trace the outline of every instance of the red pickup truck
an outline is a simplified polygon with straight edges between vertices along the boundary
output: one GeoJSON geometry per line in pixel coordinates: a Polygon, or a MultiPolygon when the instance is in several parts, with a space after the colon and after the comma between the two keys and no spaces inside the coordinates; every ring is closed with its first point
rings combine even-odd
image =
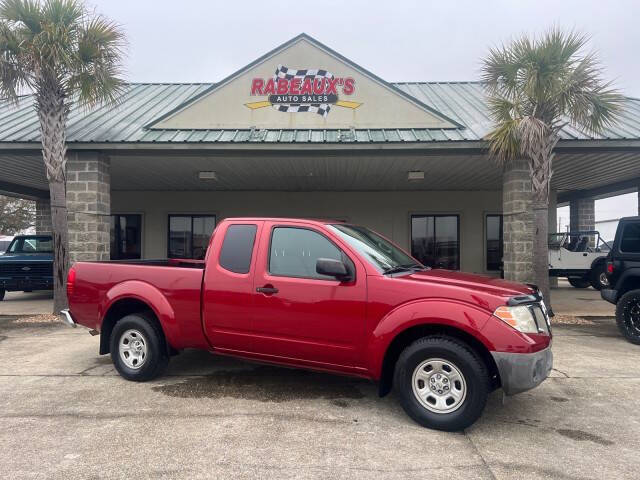
{"type": "Polygon", "coordinates": [[[508,396],[536,387],[547,377],[552,367],[551,334],[548,316],[537,288],[495,278],[427,268],[385,238],[364,227],[339,222],[270,218],[233,218],[222,221],[215,230],[204,261],[176,260],[75,263],[69,273],[67,286],[70,309],[62,312],[66,322],[75,327],[77,323],[100,333],[100,355],[109,353],[118,372],[126,379],[144,382],[162,374],[171,356],[186,348],[206,349],[213,353],[369,378],[378,382],[381,397],[394,388],[406,412],[421,425],[442,430],[460,430],[472,424],[482,413],[489,393],[500,386],[508,396]]]}

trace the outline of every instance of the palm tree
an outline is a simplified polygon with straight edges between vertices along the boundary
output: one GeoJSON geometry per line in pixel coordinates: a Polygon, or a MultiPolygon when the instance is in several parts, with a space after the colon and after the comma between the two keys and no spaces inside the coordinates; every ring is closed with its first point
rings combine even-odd
{"type": "Polygon", "coordinates": [[[73,102],[88,108],[97,104],[115,102],[122,92],[124,84],[120,77],[122,56],[125,38],[118,25],[102,16],[89,12],[80,0],[2,0],[0,4],[0,95],[16,100],[21,93],[33,93],[41,130],[42,152],[50,191],[54,252],[54,313],[67,306],[66,279],[69,266],[65,171],[66,163],[66,121],[73,102]]]}
{"type": "Polygon", "coordinates": [[[588,37],[574,32],[565,33],[554,27],[539,38],[522,37],[505,46],[491,49],[482,66],[482,75],[487,91],[489,113],[497,126],[487,137],[490,155],[502,166],[518,158],[527,159],[530,168],[532,183],[532,205],[535,221],[534,250],[534,272],[536,281],[550,307],[548,264],[548,207],[554,150],[560,138],[560,129],[569,124],[580,130],[597,134],[614,121],[622,108],[623,97],[602,79],[602,70],[594,53],[583,53],[588,37]]]}

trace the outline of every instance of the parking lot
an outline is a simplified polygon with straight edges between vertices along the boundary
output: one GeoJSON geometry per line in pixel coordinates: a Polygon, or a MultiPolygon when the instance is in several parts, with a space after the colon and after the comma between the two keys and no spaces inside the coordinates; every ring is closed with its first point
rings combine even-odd
{"type": "MultiPolygon", "coordinates": [[[[413,478],[417,477],[598,479],[603,478],[637,478],[640,435],[640,349],[620,338],[612,319],[605,315],[567,318],[554,329],[555,368],[550,379],[537,389],[503,401],[501,391],[493,393],[482,420],[463,433],[444,433],[419,428],[403,412],[393,396],[378,399],[375,386],[367,381],[254,364],[190,350],[172,359],[168,375],[148,384],[129,383],[117,376],[108,357],[97,356],[98,340],[82,328],[71,329],[43,318],[7,314],[0,316],[0,463],[5,478],[413,478]]],[[[609,308],[593,299],[591,311],[609,308]]],[[[584,290],[582,298],[596,298],[592,290],[584,290]]]]}

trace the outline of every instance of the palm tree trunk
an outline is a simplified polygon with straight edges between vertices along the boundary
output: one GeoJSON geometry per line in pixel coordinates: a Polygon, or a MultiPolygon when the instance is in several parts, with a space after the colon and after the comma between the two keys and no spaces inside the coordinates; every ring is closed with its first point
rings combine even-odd
{"type": "Polygon", "coordinates": [[[533,242],[534,246],[534,270],[535,280],[544,298],[545,304],[551,315],[552,314],[549,275],[548,246],[548,198],[547,202],[533,203],[535,229],[533,242]]]}
{"type": "Polygon", "coordinates": [[[67,112],[64,95],[58,85],[53,82],[43,87],[37,92],[37,109],[41,127],[42,141],[42,150],[49,186],[51,204],[52,226],[54,254],[53,269],[54,291],[54,299],[53,314],[68,306],[66,291],[66,282],[69,265],[68,223],[66,203],[66,136],[65,132],[67,112]]]}

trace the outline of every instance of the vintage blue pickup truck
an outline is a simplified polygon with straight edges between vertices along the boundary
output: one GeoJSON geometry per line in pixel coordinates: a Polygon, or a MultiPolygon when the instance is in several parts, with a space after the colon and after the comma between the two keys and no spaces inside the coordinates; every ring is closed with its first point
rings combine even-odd
{"type": "Polygon", "coordinates": [[[0,301],[4,299],[5,293],[9,291],[49,290],[53,288],[53,244],[51,235],[19,235],[14,238],[4,254],[0,255],[0,301]]]}

